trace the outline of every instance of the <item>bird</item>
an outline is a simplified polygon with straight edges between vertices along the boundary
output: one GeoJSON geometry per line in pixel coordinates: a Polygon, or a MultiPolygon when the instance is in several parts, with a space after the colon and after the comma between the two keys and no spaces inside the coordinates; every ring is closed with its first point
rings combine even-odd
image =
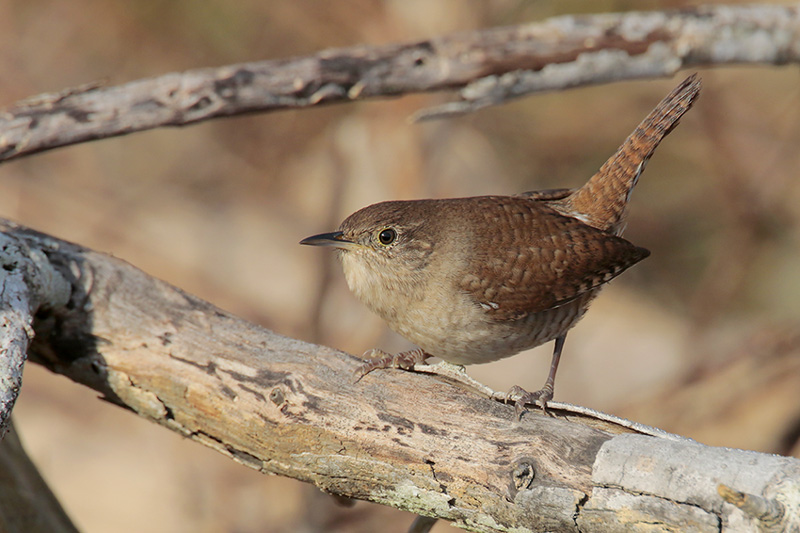
{"type": "Polygon", "coordinates": [[[393,355],[376,348],[367,352],[372,357],[355,371],[359,379],[376,369],[391,367],[409,369],[433,356],[460,365],[487,363],[554,340],[554,349],[547,379],[541,389],[531,393],[515,385],[506,398],[516,397],[515,408],[520,419],[527,405],[538,402],[544,410],[554,394],[555,378],[567,333],[581,318],[604,285],[651,253],[621,237],[631,193],[657,146],[673,129],[699,96],[701,81],[695,73],[683,81],[656,106],[598,171],[582,187],[532,191],[510,196],[486,196],[377,202],[346,217],[337,231],[305,237],[299,244],[332,247],[337,250],[350,291],[393,330],[420,347],[393,355]]]}

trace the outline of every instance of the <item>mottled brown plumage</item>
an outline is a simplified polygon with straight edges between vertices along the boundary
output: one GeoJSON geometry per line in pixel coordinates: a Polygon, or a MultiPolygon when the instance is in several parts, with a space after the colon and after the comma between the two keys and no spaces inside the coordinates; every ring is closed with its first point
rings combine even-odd
{"type": "Polygon", "coordinates": [[[516,388],[518,413],[526,402],[540,400],[543,407],[552,396],[555,374],[565,336],[585,312],[602,285],[650,254],[620,237],[629,196],[653,151],[691,106],[699,92],[700,82],[694,75],[683,82],[656,107],[598,172],[582,188],[527,192],[520,195],[382,202],[366,207],[347,218],[337,232],[310,237],[301,243],[337,247],[349,287],[361,301],[387,322],[390,327],[419,346],[419,350],[391,356],[375,350],[382,357],[363,365],[360,376],[376,368],[391,366],[410,367],[432,355],[459,364],[481,363],[500,359],[551,340],[557,340],[550,374],[544,388],[532,394],[516,388]]]}
{"type": "Polygon", "coordinates": [[[648,255],[649,251],[635,246],[623,239],[603,232],[587,225],[574,218],[561,215],[545,203],[518,197],[480,197],[453,201],[457,210],[476,213],[465,222],[473,224],[469,229],[475,241],[492,243],[491,248],[475,247],[459,287],[473,296],[478,303],[485,307],[487,315],[494,320],[517,320],[530,314],[567,304],[582,294],[608,281],[648,255]]]}

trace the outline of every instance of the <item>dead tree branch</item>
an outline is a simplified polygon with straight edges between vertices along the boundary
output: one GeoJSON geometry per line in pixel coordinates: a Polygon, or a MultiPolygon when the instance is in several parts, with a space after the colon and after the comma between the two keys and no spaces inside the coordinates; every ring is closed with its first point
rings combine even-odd
{"type": "Polygon", "coordinates": [[[800,485],[800,460],[705,446],[686,439],[642,435],[614,422],[555,408],[551,418],[532,411],[517,423],[513,408],[442,377],[398,371],[381,372],[354,383],[352,372],[360,361],[344,353],[281,336],[241,320],[146,274],[122,261],[3,221],[0,226],[5,243],[3,277],[13,276],[22,265],[34,265],[25,277],[38,302],[31,353],[36,361],[100,392],[104,398],[260,471],[279,474],[315,484],[325,492],[372,501],[447,520],[474,531],[614,531],[654,523],[683,531],[691,523],[696,531],[719,531],[721,524],[738,531],[754,531],[768,523],[796,524],[800,485]],[[744,511],[726,501],[743,504],[744,511]]]}
{"type": "Polygon", "coordinates": [[[21,388],[23,367],[26,360],[29,344],[34,335],[32,326],[33,314],[39,309],[55,308],[62,307],[69,299],[69,288],[65,280],[54,270],[40,250],[27,248],[24,242],[0,233],[0,440],[4,436],[11,413],[21,388]]]}
{"type": "Polygon", "coordinates": [[[307,57],[247,63],[173,73],[110,87],[88,86],[42,95],[17,103],[0,115],[0,161],[72,144],[166,126],[182,126],[209,119],[246,113],[301,108],[360,99],[447,90],[460,90],[461,100],[418,114],[418,119],[471,111],[531,93],[622,80],[670,76],[682,68],[740,64],[784,64],[800,62],[800,6],[753,5],[749,6],[703,6],[676,11],[564,16],[537,23],[456,34],[412,43],[332,49],[307,57]]]}
{"type": "MultiPolygon", "coordinates": [[[[354,384],[351,372],[360,362],[344,353],[286,338],[243,321],[111,257],[0,220],[0,436],[16,399],[26,356],[101,393],[104,398],[262,472],[279,474],[312,483],[330,493],[371,501],[454,522],[473,531],[541,530],[610,531],[641,526],[703,531],[780,531],[800,524],[800,462],[793,459],[712,447],[552,403],[554,418],[533,412],[517,423],[512,408],[497,401],[495,392],[481,393],[445,377],[386,370],[354,384]]],[[[697,7],[684,11],[560,17],[539,23],[460,34],[415,43],[330,50],[309,57],[233,65],[171,74],[112,87],[87,86],[25,100],[0,113],[0,162],[72,144],[164,126],[181,126],[218,117],[428,91],[460,90],[461,101],[419,114],[424,118],[469,111],[535,92],[617,80],[670,75],[681,68],[737,63],[784,64],[800,60],[800,6],[697,7]]]]}

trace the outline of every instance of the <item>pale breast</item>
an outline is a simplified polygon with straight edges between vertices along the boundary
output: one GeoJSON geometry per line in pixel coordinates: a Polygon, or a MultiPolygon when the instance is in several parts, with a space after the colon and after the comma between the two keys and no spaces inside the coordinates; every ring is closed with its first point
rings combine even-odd
{"type": "Polygon", "coordinates": [[[516,320],[499,322],[491,318],[485,309],[475,305],[453,304],[449,313],[431,313],[422,306],[403,316],[388,322],[391,328],[430,354],[456,364],[472,364],[485,363],[501,359],[540,345],[564,334],[578,322],[599,290],[595,289],[576,299],[558,307],[535,313],[516,320]],[[457,309],[471,309],[469,313],[454,311],[457,309]]]}

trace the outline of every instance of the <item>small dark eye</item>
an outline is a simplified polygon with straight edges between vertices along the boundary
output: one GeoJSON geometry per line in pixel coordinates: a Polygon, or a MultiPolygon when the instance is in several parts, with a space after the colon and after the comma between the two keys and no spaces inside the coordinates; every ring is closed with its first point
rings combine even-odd
{"type": "Polygon", "coordinates": [[[380,243],[387,246],[391,244],[396,240],[397,234],[395,230],[391,228],[388,228],[381,231],[378,236],[380,243]]]}

